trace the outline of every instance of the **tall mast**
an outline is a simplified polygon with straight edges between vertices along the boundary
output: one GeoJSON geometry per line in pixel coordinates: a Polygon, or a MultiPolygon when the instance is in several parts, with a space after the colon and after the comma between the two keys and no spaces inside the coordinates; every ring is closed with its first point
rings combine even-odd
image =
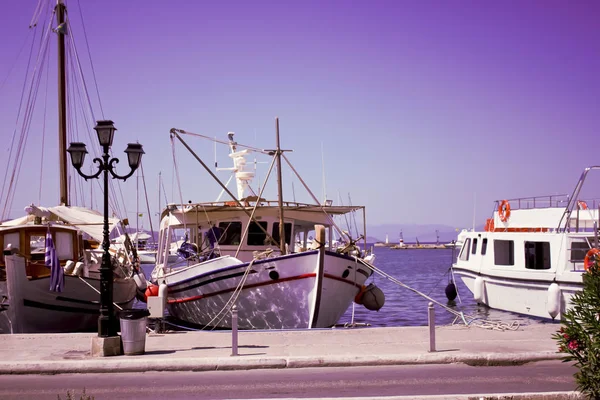
{"type": "Polygon", "coordinates": [[[62,0],[57,0],[57,4],[55,9],[57,17],[57,27],[56,32],[58,36],[58,100],[59,124],[58,128],[59,138],[58,146],[59,150],[60,180],[60,199],[59,204],[70,206],[67,183],[67,168],[66,145],[67,138],[66,132],[67,128],[66,107],[66,71],[65,48],[65,36],[66,32],[65,17],[65,6],[62,0]]]}
{"type": "Polygon", "coordinates": [[[278,195],[279,217],[279,242],[280,246],[281,254],[286,254],[285,247],[285,235],[284,218],[283,205],[282,182],[281,159],[281,151],[279,133],[279,121],[277,116],[276,118],[276,146],[277,168],[277,177],[278,195]]]}

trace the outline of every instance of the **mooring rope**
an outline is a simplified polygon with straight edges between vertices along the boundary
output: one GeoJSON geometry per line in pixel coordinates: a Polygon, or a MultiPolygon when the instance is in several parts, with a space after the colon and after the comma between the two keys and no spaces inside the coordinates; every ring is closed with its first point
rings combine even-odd
{"type": "Polygon", "coordinates": [[[507,323],[502,321],[496,321],[488,320],[477,317],[464,314],[464,312],[455,310],[445,305],[425,294],[409,286],[370,263],[364,260],[361,260],[375,272],[386,278],[397,285],[409,290],[439,306],[448,312],[455,316],[455,318],[451,325],[453,325],[460,320],[467,326],[474,326],[487,329],[502,330],[516,330],[520,327],[520,323],[516,320],[511,323],[507,323]]]}

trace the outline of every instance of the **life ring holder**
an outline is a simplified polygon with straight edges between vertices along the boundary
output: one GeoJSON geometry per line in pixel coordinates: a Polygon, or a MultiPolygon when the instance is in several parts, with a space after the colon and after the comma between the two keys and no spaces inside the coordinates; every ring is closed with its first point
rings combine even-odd
{"type": "Polygon", "coordinates": [[[510,216],[511,212],[510,203],[506,200],[502,200],[499,205],[498,209],[499,217],[502,222],[507,222],[510,216]]]}
{"type": "Polygon", "coordinates": [[[599,252],[600,254],[600,250],[596,248],[591,248],[587,253],[584,259],[584,267],[585,271],[589,271],[591,267],[590,259],[594,259],[599,252]]]}

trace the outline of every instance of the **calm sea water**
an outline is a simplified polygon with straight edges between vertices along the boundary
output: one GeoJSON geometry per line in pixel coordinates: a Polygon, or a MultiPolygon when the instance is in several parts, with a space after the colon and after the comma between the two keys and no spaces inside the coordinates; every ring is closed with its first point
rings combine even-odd
{"type": "MultiPolygon", "coordinates": [[[[444,291],[449,282],[450,268],[458,250],[446,249],[413,249],[397,250],[384,247],[374,247],[376,257],[375,266],[410,287],[453,309],[477,318],[511,323],[515,321],[522,325],[549,322],[544,320],[492,309],[477,305],[471,293],[456,275],[456,282],[459,298],[449,303],[444,291]]],[[[378,311],[369,311],[361,305],[354,305],[354,321],[381,327],[410,326],[427,326],[427,312],[429,300],[401,286],[376,273],[367,282],[374,282],[385,293],[385,305],[378,311]]],[[[456,317],[436,304],[435,309],[436,325],[450,325],[456,317]]],[[[343,324],[352,321],[352,306],[338,322],[343,324]]]]}
{"type": "MultiPolygon", "coordinates": [[[[445,289],[449,281],[451,262],[456,256],[451,249],[422,249],[396,250],[385,247],[374,247],[376,256],[375,265],[383,271],[408,286],[429,296],[439,302],[467,315],[482,319],[511,323],[516,322],[522,325],[541,323],[547,323],[547,321],[477,305],[468,289],[456,275],[456,281],[458,296],[453,302],[449,302],[445,294],[445,289]]],[[[385,305],[378,311],[369,311],[361,305],[354,305],[354,322],[367,324],[376,327],[417,326],[427,326],[427,311],[429,300],[375,273],[367,282],[376,284],[385,293],[385,305]]],[[[436,305],[435,309],[437,325],[447,325],[452,323],[456,316],[436,305]]],[[[352,305],[337,324],[341,325],[352,322],[352,305]]],[[[144,266],[144,270],[149,277],[152,267],[144,266]]],[[[145,307],[145,303],[139,303],[135,307],[145,307]]]]}

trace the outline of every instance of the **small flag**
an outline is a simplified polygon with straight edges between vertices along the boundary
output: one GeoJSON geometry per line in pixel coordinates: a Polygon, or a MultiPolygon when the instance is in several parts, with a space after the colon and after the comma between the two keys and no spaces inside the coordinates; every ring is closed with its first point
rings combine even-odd
{"type": "Polygon", "coordinates": [[[46,236],[45,243],[45,265],[51,270],[50,285],[49,291],[62,292],[64,287],[64,273],[59,261],[50,231],[48,231],[46,236]]]}

